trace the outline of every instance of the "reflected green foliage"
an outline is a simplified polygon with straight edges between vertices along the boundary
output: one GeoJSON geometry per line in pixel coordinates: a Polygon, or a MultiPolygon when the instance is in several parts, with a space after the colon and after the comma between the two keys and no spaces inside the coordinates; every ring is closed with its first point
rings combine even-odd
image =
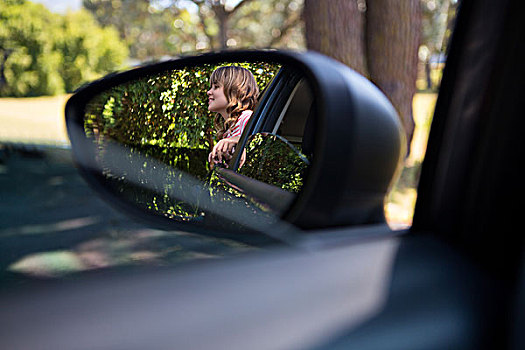
{"type": "Polygon", "coordinates": [[[299,193],[303,186],[306,173],[309,163],[305,156],[292,145],[284,139],[277,135],[262,133],[253,135],[246,148],[247,154],[245,163],[239,171],[242,175],[279,187],[290,192],[299,193]]]}
{"type": "Polygon", "coordinates": [[[18,97],[27,96],[54,95],[72,91],[83,83],[92,80],[119,68],[127,57],[128,51],[126,47],[120,40],[116,31],[111,27],[101,28],[87,11],[69,12],[65,15],[53,14],[42,5],[22,0],[3,0],[0,4],[0,96],[13,96],[18,97]]]}
{"type": "MultiPolygon", "coordinates": [[[[206,92],[209,88],[209,77],[213,71],[221,65],[206,65],[171,71],[118,86],[97,96],[86,107],[86,130],[101,137],[110,139],[124,145],[143,146],[155,146],[161,148],[163,153],[172,148],[211,149],[214,141],[213,114],[207,110],[207,97],[206,92]]],[[[251,70],[255,77],[259,87],[262,91],[275,75],[280,66],[263,62],[239,64],[251,70]]]]}
{"type": "MultiPolygon", "coordinates": [[[[214,69],[224,64],[204,65],[171,71],[117,86],[96,96],[85,108],[85,132],[98,145],[98,156],[107,177],[111,177],[113,173],[111,160],[111,154],[107,154],[105,145],[107,141],[119,144],[129,150],[129,163],[142,162],[134,167],[139,174],[139,180],[135,185],[128,183],[125,177],[116,177],[115,188],[132,202],[141,203],[149,209],[171,217],[193,217],[201,215],[193,207],[189,208],[182,202],[172,200],[178,192],[188,190],[180,186],[179,172],[175,170],[172,177],[154,185],[148,184],[155,172],[143,159],[148,156],[171,168],[180,170],[191,175],[204,182],[209,172],[207,157],[215,142],[215,132],[213,126],[214,115],[207,108],[207,97],[206,92],[209,88],[209,77],[214,69]]],[[[279,64],[259,63],[238,63],[252,71],[261,90],[270,82],[279,69],[279,64]]]]}
{"type": "Polygon", "coordinates": [[[274,218],[282,215],[284,210],[288,209],[290,203],[302,189],[307,169],[310,163],[307,158],[290,143],[279,135],[264,133],[259,133],[252,136],[246,147],[246,160],[237,173],[219,165],[212,173],[209,182],[210,200],[220,202],[222,207],[233,206],[237,204],[247,208],[253,217],[263,218],[269,222],[274,218]]]}
{"type": "Polygon", "coordinates": [[[160,182],[158,176],[159,169],[157,168],[158,162],[146,160],[140,152],[130,147],[128,154],[124,156],[124,161],[128,162],[130,166],[134,171],[130,181],[126,173],[124,176],[121,174],[117,175],[113,173],[114,166],[110,152],[105,152],[101,149],[99,160],[105,171],[106,184],[117,194],[130,202],[140,204],[144,208],[161,214],[167,217],[183,221],[197,220],[202,216],[202,212],[196,207],[176,199],[192,195],[192,191],[199,194],[198,189],[192,188],[185,185],[181,178],[182,172],[172,169],[166,173],[166,167],[162,169],[164,176],[160,182]]]}

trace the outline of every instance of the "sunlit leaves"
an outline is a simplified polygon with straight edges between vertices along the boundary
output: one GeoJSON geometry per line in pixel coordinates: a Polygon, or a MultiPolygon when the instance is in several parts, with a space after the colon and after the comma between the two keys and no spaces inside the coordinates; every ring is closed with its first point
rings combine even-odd
{"type": "MultiPolygon", "coordinates": [[[[184,217],[191,217],[192,207],[187,207],[181,202],[173,201],[170,196],[179,180],[177,171],[173,172],[174,179],[166,179],[162,188],[152,189],[150,184],[142,188],[140,184],[145,185],[154,177],[156,169],[147,161],[139,160],[140,164],[131,164],[138,161],[134,155],[139,154],[143,157],[150,157],[168,166],[183,171],[204,182],[209,172],[207,157],[215,138],[213,123],[214,114],[208,111],[206,92],[209,88],[209,76],[220,64],[190,67],[140,79],[116,87],[101,93],[91,100],[86,107],[85,124],[86,134],[97,144],[99,160],[107,178],[113,179],[116,190],[148,208],[168,216],[178,215],[184,217]],[[123,179],[111,173],[111,164],[104,164],[107,141],[115,142],[129,150],[129,163],[138,170],[139,184],[129,184],[123,179]]],[[[280,65],[261,62],[259,63],[238,63],[252,71],[261,90],[265,88],[278,71],[280,65]]],[[[184,191],[183,187],[175,190],[184,191]]]]}
{"type": "Polygon", "coordinates": [[[49,12],[44,6],[21,0],[4,2],[0,6],[0,64],[5,80],[0,81],[0,96],[25,96],[52,95],[72,91],[83,83],[101,76],[119,68],[127,56],[127,48],[121,43],[115,30],[111,28],[101,28],[86,11],[70,12],[64,15],[60,15],[49,12]]]}
{"type": "MultiPolygon", "coordinates": [[[[206,92],[209,88],[208,77],[218,65],[206,65],[171,71],[164,74],[138,80],[131,83],[119,86],[101,94],[91,101],[87,108],[88,120],[97,122],[99,130],[104,130],[104,136],[123,144],[137,145],[142,144],[149,144],[164,147],[180,147],[202,149],[210,149],[213,145],[209,143],[214,139],[215,135],[213,124],[214,115],[208,111],[206,92]],[[100,117],[112,112],[115,123],[108,123],[109,119],[100,117]]],[[[261,90],[266,86],[276,73],[278,65],[263,63],[240,64],[251,69],[261,90]]]]}
{"type": "Polygon", "coordinates": [[[141,61],[158,59],[167,56],[176,56],[183,53],[230,47],[280,47],[292,49],[304,48],[301,14],[303,0],[243,0],[225,1],[201,0],[83,0],[83,6],[93,14],[102,25],[107,26],[111,25],[117,28],[121,36],[129,46],[132,57],[141,61]]]}
{"type": "Polygon", "coordinates": [[[278,187],[288,191],[297,193],[301,190],[304,183],[304,179],[309,162],[304,155],[286,140],[276,135],[270,134],[256,134],[251,139],[246,148],[247,153],[246,162],[240,170],[240,173],[246,176],[278,187]]]}

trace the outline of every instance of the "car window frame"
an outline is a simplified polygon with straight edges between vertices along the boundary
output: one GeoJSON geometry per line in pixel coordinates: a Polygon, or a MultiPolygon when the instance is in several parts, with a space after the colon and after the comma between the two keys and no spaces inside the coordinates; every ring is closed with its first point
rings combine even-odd
{"type": "Polygon", "coordinates": [[[247,143],[250,136],[257,133],[265,131],[267,129],[273,129],[273,126],[281,114],[295,87],[303,76],[299,71],[287,66],[283,66],[272,80],[260,100],[253,114],[245,128],[240,138],[228,167],[235,172],[239,170],[242,153],[247,143]]]}

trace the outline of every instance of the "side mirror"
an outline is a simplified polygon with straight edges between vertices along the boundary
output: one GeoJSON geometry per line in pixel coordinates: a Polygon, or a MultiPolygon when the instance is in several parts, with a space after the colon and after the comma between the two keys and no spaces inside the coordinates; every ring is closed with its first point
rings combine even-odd
{"type": "MultiPolygon", "coordinates": [[[[340,63],[316,53],[289,53],[273,51],[248,51],[208,54],[154,64],[109,76],[81,88],[66,104],[66,121],[75,159],[83,176],[102,196],[131,215],[161,227],[252,240],[256,233],[279,232],[272,238],[279,240],[292,231],[350,225],[384,223],[383,201],[403,153],[403,133],[396,112],[386,98],[372,83],[340,63]],[[253,75],[261,93],[256,106],[250,112],[236,137],[229,137],[230,147],[219,162],[209,157],[218,140],[228,137],[215,130],[212,104],[216,96],[210,93],[210,75],[216,68],[231,65],[244,67],[253,75]]],[[[229,128],[226,132],[234,132],[240,116],[229,124],[219,117],[229,128]]],[[[228,108],[232,109],[232,92],[225,92],[228,108]]]]}

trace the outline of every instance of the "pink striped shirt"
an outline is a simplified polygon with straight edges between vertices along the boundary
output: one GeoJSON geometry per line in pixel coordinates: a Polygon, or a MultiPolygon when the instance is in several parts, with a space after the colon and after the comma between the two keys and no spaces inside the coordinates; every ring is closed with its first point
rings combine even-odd
{"type": "Polygon", "coordinates": [[[250,110],[244,110],[237,120],[234,126],[224,133],[223,138],[229,138],[239,136],[241,136],[242,133],[253,112],[250,110]]]}

